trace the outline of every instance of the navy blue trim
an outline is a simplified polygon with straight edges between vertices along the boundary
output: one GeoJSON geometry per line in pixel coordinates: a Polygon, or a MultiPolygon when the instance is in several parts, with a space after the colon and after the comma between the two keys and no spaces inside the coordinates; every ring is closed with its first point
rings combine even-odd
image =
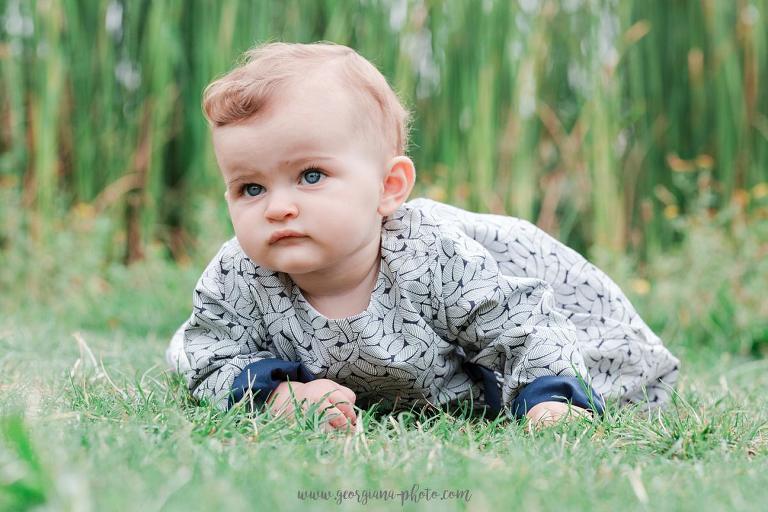
{"type": "Polygon", "coordinates": [[[500,414],[502,406],[502,401],[501,390],[494,372],[483,366],[478,364],[464,361],[463,368],[473,381],[477,382],[482,381],[484,387],[485,401],[491,412],[492,417],[496,417],[500,414]]]}
{"type": "MultiPolygon", "coordinates": [[[[603,415],[605,406],[604,399],[599,393],[576,377],[551,375],[537,378],[522,389],[511,405],[511,409],[516,419],[522,419],[531,408],[544,401],[569,402],[574,405],[603,415]]],[[[495,372],[479,364],[463,362],[463,370],[476,382],[482,381],[484,387],[485,401],[493,416],[497,416],[501,413],[502,405],[502,394],[495,372]]]]}
{"type": "Polygon", "coordinates": [[[511,406],[512,411],[516,418],[522,419],[529,410],[539,403],[549,401],[568,403],[597,413],[602,416],[605,408],[604,398],[595,390],[577,377],[563,376],[553,376],[541,376],[524,387],[513,402],[511,406]]]}
{"type": "Polygon", "coordinates": [[[234,380],[228,402],[228,409],[245,397],[250,391],[252,405],[263,405],[270,393],[276,389],[280,383],[288,380],[305,383],[317,379],[301,362],[287,361],[275,358],[268,358],[257,361],[246,366],[243,370],[234,380]]]}

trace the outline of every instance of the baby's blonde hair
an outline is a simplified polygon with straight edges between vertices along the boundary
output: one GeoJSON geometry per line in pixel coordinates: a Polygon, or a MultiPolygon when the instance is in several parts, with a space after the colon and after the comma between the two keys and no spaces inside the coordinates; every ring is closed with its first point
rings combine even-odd
{"type": "Polygon", "coordinates": [[[257,46],[245,52],[243,63],[206,87],[203,98],[203,109],[210,126],[219,127],[248,119],[265,107],[281,88],[293,83],[298,79],[306,79],[310,72],[328,69],[333,63],[341,73],[342,84],[347,84],[363,103],[362,110],[368,114],[369,121],[383,137],[382,146],[391,156],[404,155],[407,147],[409,114],[385,78],[376,67],[349,47],[325,42],[306,44],[277,42],[257,46]]]}

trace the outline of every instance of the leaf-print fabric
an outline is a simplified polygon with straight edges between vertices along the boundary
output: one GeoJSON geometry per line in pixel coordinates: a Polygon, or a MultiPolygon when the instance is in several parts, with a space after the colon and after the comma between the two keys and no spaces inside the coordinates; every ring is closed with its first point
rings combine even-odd
{"type": "Polygon", "coordinates": [[[476,408],[485,406],[483,385],[473,381],[461,366],[470,362],[493,370],[501,387],[503,404],[508,407],[523,387],[541,376],[581,377],[607,398],[658,405],[664,403],[677,377],[679,363],[638,315],[617,285],[594,265],[529,222],[512,217],[478,214],[426,199],[414,199],[383,221],[380,270],[368,309],[345,319],[327,319],[310,305],[288,275],[256,266],[243,252],[235,238],[227,242],[209,264],[195,289],[193,314],[178,330],[167,353],[170,364],[185,375],[193,395],[226,406],[232,383],[247,365],[268,357],[303,363],[317,378],[331,379],[355,390],[360,407],[376,402],[395,408],[417,405],[454,405],[471,398],[476,408]]]}

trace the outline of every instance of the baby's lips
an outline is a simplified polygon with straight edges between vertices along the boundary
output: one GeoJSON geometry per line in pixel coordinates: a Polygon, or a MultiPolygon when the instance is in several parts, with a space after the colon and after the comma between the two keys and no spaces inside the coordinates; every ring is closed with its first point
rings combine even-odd
{"type": "Polygon", "coordinates": [[[300,238],[306,236],[304,234],[294,230],[280,230],[272,233],[269,238],[268,243],[272,244],[281,240],[285,238],[300,238]]]}

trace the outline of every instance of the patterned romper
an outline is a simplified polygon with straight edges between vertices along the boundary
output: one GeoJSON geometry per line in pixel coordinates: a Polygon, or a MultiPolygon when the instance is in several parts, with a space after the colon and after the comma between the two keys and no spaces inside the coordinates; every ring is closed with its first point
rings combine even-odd
{"type": "Polygon", "coordinates": [[[678,361],[638,315],[619,287],[606,275],[575,252],[529,222],[518,218],[473,213],[424,198],[408,201],[382,223],[380,272],[367,310],[342,319],[328,319],[310,305],[288,275],[256,266],[243,252],[235,238],[225,243],[206,269],[194,290],[194,312],[175,334],[166,355],[170,366],[185,376],[192,394],[226,409],[245,397],[260,405],[274,388],[285,379],[304,382],[323,377],[347,386],[357,394],[356,405],[364,408],[377,402],[389,409],[426,405],[449,406],[471,403],[472,407],[521,418],[531,406],[544,400],[567,401],[602,414],[605,398],[658,406],[666,402],[678,375],[678,361]]]}

